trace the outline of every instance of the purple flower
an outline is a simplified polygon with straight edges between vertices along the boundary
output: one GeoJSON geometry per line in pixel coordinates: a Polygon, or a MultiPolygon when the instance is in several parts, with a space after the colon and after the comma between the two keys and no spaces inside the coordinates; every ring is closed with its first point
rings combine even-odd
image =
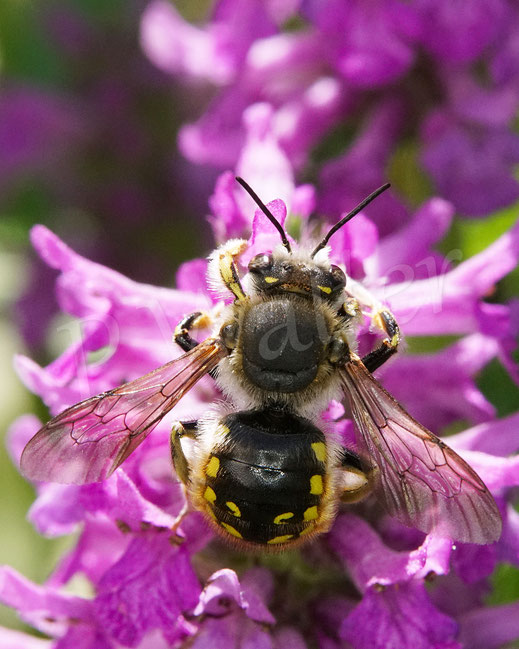
{"type": "MultiPolygon", "coordinates": [[[[517,227],[499,238],[489,249],[457,265],[435,253],[429,258],[431,245],[443,236],[453,211],[443,200],[425,202],[407,225],[381,241],[376,226],[361,214],[331,240],[331,259],[346,259],[360,281],[389,304],[410,333],[457,333],[463,337],[444,352],[428,356],[399,358],[385,370],[384,381],[423,422],[437,430],[457,418],[480,423],[478,427],[450,438],[449,443],[475,467],[495,495],[504,519],[503,540],[491,547],[453,546],[451,541],[412,530],[383,515],[375,502],[367,501],[354,513],[340,513],[329,535],[323,535],[299,552],[287,553],[288,574],[282,563],[258,558],[258,567],[248,571],[239,565],[240,551],[220,545],[198,513],[189,513],[174,536],[169,531],[185,499],[170,466],[167,417],[111,477],[100,483],[80,485],[41,484],[29,517],[43,534],[58,535],[80,529],[77,545],[62,559],[45,586],[35,586],[7,567],[1,575],[0,600],[17,609],[26,621],[53,638],[52,647],[176,647],[186,641],[200,649],[210,646],[280,647],[287,637],[301,647],[306,646],[306,621],[321,610],[312,633],[322,646],[338,647],[344,641],[357,649],[381,647],[460,647],[468,614],[478,615],[487,581],[499,558],[519,563],[519,526],[515,512],[507,506],[509,490],[519,483],[518,459],[505,456],[516,451],[513,420],[494,421],[494,412],[474,384],[474,373],[491,359],[503,355],[502,343],[512,324],[512,310],[505,305],[502,321],[493,326],[483,317],[487,290],[518,263],[517,227]],[[446,605],[453,589],[467,581],[481,590],[470,608],[459,611],[446,605]],[[61,589],[79,574],[88,580],[93,595],[65,595],[61,589]],[[337,600],[330,597],[331,583],[340,583],[349,597],[337,600]],[[438,585],[430,595],[424,584],[434,574],[438,585]],[[411,281],[401,282],[402,269],[414,274],[411,281]],[[500,447],[488,442],[501,432],[500,447]],[[411,250],[405,243],[411,232],[415,242],[411,250]]],[[[17,358],[17,369],[27,385],[44,399],[53,413],[165,362],[171,355],[170,333],[185,313],[218,308],[218,295],[204,289],[205,262],[197,260],[179,270],[179,289],[162,289],[139,284],[78,255],[41,225],[33,230],[33,243],[44,260],[58,270],[57,296],[62,309],[80,320],[82,338],[45,369],[24,357],[17,358]],[[86,352],[109,348],[94,362],[87,362],[86,352]]],[[[283,159],[275,142],[263,139],[262,116],[268,121],[269,112],[259,105],[249,152],[243,154],[243,169],[257,174],[258,192],[284,191],[294,207],[290,211],[279,198],[268,205],[280,223],[297,215],[302,243],[319,235],[307,217],[315,197],[310,187],[294,188],[290,167],[283,162],[276,177],[261,174],[263,146],[283,159]]],[[[243,264],[253,255],[279,245],[279,235],[263,214],[243,197],[225,174],[217,185],[211,221],[218,237],[251,233],[243,264]]],[[[218,396],[210,379],[204,379],[179,402],[173,416],[186,420],[204,412],[218,396]]],[[[25,443],[41,425],[34,417],[22,418],[11,427],[10,450],[16,462],[25,443]]],[[[329,426],[345,411],[332,403],[328,415],[329,426]]],[[[346,442],[350,437],[351,427],[344,421],[335,424],[346,442]]],[[[359,338],[361,348],[374,342],[367,328],[359,338]]]]}
{"type": "MultiPolygon", "coordinates": [[[[252,257],[280,246],[279,232],[233,178],[237,174],[246,179],[282,226],[293,250],[311,249],[340,217],[393,174],[395,186],[339,230],[329,242],[329,261],[345,267],[349,286],[391,309],[406,336],[455,336],[439,353],[400,354],[377,373],[382,383],[422,423],[440,435],[447,426],[466,429],[448,437],[449,446],[474,468],[493,494],[503,520],[503,534],[496,544],[476,546],[407,527],[384,512],[374,493],[357,504],[341,506],[328,532],[287,553],[247,555],[218,539],[200,513],[192,510],[177,524],[187,500],[172,466],[169,442],[172,420],[196,420],[223,398],[211,377],[203,377],[173,408],[108,479],[89,485],[71,462],[77,449],[65,443],[54,464],[67,484],[39,483],[28,518],[40,533],[50,537],[76,533],[75,545],[62,557],[44,585],[34,585],[10,567],[0,568],[0,600],[50,640],[38,640],[0,628],[1,646],[59,649],[265,648],[382,649],[488,649],[519,637],[515,604],[486,607],[491,576],[500,561],[519,566],[519,515],[513,505],[519,481],[517,414],[502,419],[477,385],[478,374],[490,361],[498,361],[519,384],[519,372],[513,356],[519,332],[518,302],[487,301],[497,285],[519,262],[519,225],[513,226],[482,252],[464,260],[457,250],[441,253],[436,247],[451,227],[455,213],[481,216],[518,198],[513,169],[519,158],[517,137],[511,128],[519,103],[517,10],[510,0],[469,0],[462,8],[449,2],[385,0],[370,4],[332,0],[250,1],[219,0],[206,20],[192,26],[167,1],[155,0],[146,6],[140,23],[142,48],[155,67],[175,78],[180,150],[190,162],[215,167],[209,173],[177,161],[187,193],[203,206],[217,172],[207,220],[217,245],[239,237],[248,241],[237,267],[243,276],[252,257]],[[406,175],[398,169],[407,155],[406,175]],[[403,189],[413,186],[412,202],[403,189]]],[[[56,296],[60,309],[74,319],[62,330],[65,351],[45,368],[22,355],[14,365],[26,386],[41,398],[53,415],[80,401],[138,377],[180,355],[171,342],[172,331],[187,313],[222,311],[233,297],[207,278],[208,260],[196,258],[179,266],[175,290],[142,284],[80,255],[44,226],[34,227],[31,237],[38,254],[57,277],[56,296]]],[[[140,62],[134,75],[99,80],[86,95],[87,110],[68,114],[69,104],[48,100],[43,132],[35,132],[33,111],[20,101],[30,140],[13,140],[9,124],[2,129],[16,173],[33,167],[34,142],[52,143],[60,157],[73,135],[81,149],[83,134],[103,132],[104,116],[114,111],[125,117],[105,134],[124,172],[127,159],[145,166],[164,156],[162,171],[171,176],[171,148],[157,155],[131,109],[138,88],[167,91],[165,79],[140,62]]],[[[94,206],[126,223],[142,224],[143,215],[159,213],[153,188],[123,175],[102,191],[87,192],[94,206]]],[[[349,410],[333,399],[322,414],[327,435],[362,455],[349,410]]],[[[65,12],[52,25],[65,51],[92,51],[91,31],[65,12]]],[[[9,452],[17,466],[23,449],[43,423],[28,414],[11,425],[9,452]]],[[[381,342],[367,314],[358,314],[358,353],[362,356],[381,342]]],[[[118,445],[108,433],[86,451],[95,474],[118,445]]],[[[158,193],[170,210],[172,192],[158,193]]],[[[434,445],[430,461],[446,456],[434,445]]],[[[215,332],[197,330],[200,341],[215,332]]],[[[75,195],[76,181],[62,189],[75,195]]]]}
{"type": "MultiPolygon", "coordinates": [[[[272,131],[295,169],[304,169],[324,135],[334,145],[327,165],[323,168],[319,187],[322,210],[335,216],[350,199],[361,200],[385,172],[393,156],[417,142],[425,145],[419,161],[441,197],[453,202],[458,211],[467,216],[479,216],[516,200],[519,194],[513,172],[519,151],[512,124],[519,105],[519,78],[514,63],[517,57],[517,8],[508,0],[472,0],[459,6],[447,1],[422,0],[412,3],[390,0],[372,3],[311,0],[286,6],[286,15],[298,20],[298,31],[283,31],[279,21],[279,11],[267,3],[219,2],[203,26],[195,28],[179,17],[168,3],[151,2],[144,15],[141,30],[143,48],[153,62],[177,78],[212,84],[215,90],[200,117],[180,130],[179,147],[188,159],[221,169],[236,166],[246,137],[245,113],[255,102],[268,102],[273,110],[272,131]],[[387,105],[393,107],[382,128],[376,115],[387,105]],[[355,133],[344,135],[345,125],[355,133]]],[[[409,217],[403,204],[387,196],[370,209],[383,235],[409,217]]]]}

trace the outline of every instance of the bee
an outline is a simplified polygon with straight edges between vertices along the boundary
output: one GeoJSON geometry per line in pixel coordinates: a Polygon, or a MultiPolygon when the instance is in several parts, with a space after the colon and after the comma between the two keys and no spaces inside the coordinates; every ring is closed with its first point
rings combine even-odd
{"type": "Polygon", "coordinates": [[[268,550],[294,547],[330,529],[341,502],[352,503],[373,492],[388,513],[406,525],[459,541],[483,544],[495,542],[501,534],[501,519],[494,499],[478,475],[460,456],[413,418],[374,378],[372,373],[396,353],[402,336],[393,314],[359,283],[347,277],[340,267],[330,264],[328,242],[332,235],[390,185],[380,187],[330,229],[313,251],[293,250],[284,229],[245,181],[237,178],[279,232],[281,244],[249,260],[247,272],[240,277],[237,260],[248,247],[244,240],[229,240],[210,256],[209,277],[234,297],[232,303],[220,308],[217,317],[199,313],[187,315],[175,330],[174,340],[186,353],[142,377],[70,407],[46,424],[27,444],[21,458],[21,471],[28,479],[80,484],[102,481],[113,473],[189,390],[205,375],[211,375],[227,400],[207,411],[198,421],[178,422],[173,426],[170,443],[174,468],[187,494],[189,506],[202,512],[214,530],[240,547],[268,550]],[[356,449],[346,448],[321,417],[332,399],[342,400],[349,409],[359,438],[356,449]],[[364,357],[356,355],[356,335],[363,312],[369,312],[373,325],[385,335],[381,343],[364,357]],[[213,334],[200,343],[192,335],[192,331],[212,325],[213,334]]]}

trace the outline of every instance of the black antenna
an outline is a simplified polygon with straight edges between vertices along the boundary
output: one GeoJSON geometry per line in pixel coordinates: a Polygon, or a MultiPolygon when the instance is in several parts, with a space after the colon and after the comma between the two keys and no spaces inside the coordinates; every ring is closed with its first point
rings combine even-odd
{"type": "Polygon", "coordinates": [[[332,227],[323,239],[317,246],[311,254],[312,259],[318,251],[325,247],[332,235],[336,232],[345,224],[355,216],[371,202],[390,187],[390,183],[386,183],[372,193],[336,224],[332,227]]]}
{"type": "Polygon", "coordinates": [[[280,224],[266,206],[248,184],[240,177],[236,177],[236,181],[246,190],[263,212],[276,228],[280,234],[283,245],[289,253],[291,252],[291,248],[285,232],[280,224]]]}

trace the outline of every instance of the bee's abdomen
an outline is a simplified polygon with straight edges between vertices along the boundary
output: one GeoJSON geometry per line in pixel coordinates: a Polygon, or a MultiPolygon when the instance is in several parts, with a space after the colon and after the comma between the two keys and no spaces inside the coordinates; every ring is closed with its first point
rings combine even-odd
{"type": "Polygon", "coordinates": [[[205,482],[202,495],[207,508],[218,525],[230,535],[253,544],[274,545],[289,543],[313,531],[321,516],[323,498],[327,487],[326,464],[327,443],[322,432],[306,419],[283,412],[266,410],[234,413],[228,416],[221,422],[226,433],[222,442],[214,448],[204,468],[205,482]]]}

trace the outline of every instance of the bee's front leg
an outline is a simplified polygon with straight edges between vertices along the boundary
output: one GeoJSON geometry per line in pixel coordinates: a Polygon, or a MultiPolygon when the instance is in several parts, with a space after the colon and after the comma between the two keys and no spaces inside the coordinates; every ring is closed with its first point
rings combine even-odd
{"type": "Polygon", "coordinates": [[[399,326],[390,310],[386,307],[364,287],[359,283],[350,279],[347,288],[347,293],[354,299],[361,309],[364,308],[368,309],[368,314],[371,319],[372,325],[386,335],[381,344],[362,358],[362,362],[369,371],[373,372],[378,368],[397,352],[401,339],[401,335],[399,326]]]}
{"type": "Polygon", "coordinates": [[[200,343],[189,334],[192,329],[201,329],[210,327],[212,323],[212,318],[208,313],[196,312],[183,318],[183,320],[176,326],[174,334],[174,342],[179,345],[184,352],[188,352],[200,343]]]}

